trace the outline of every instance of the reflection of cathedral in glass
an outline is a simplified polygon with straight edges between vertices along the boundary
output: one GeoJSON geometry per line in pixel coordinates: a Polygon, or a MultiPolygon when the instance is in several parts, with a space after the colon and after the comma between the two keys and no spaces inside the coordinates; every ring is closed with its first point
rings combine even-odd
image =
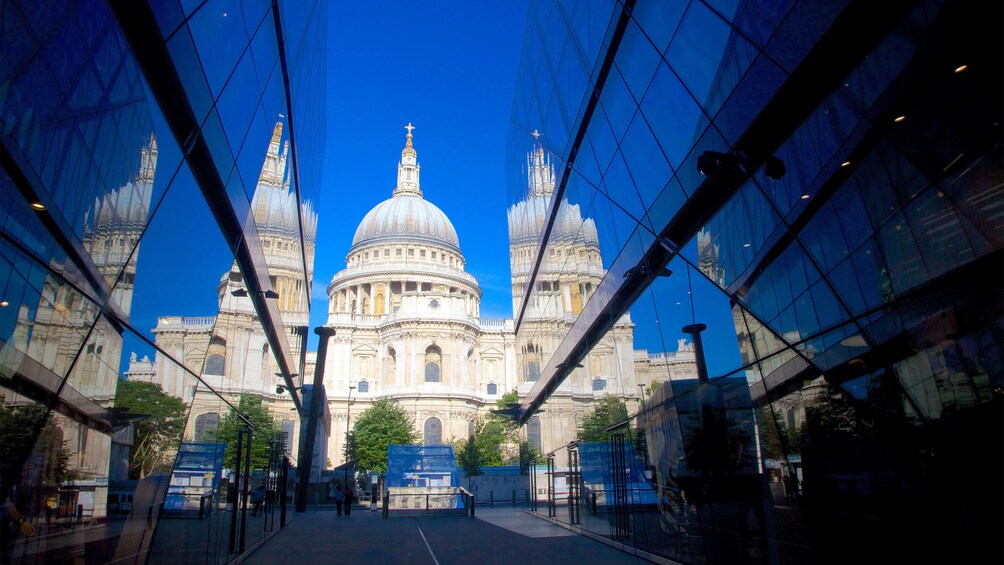
{"type": "MultiPolygon", "coordinates": [[[[200,375],[205,385],[235,401],[241,393],[253,393],[275,399],[276,364],[249,297],[239,295],[244,286],[242,274],[235,264],[220,279],[217,287],[219,307],[218,315],[201,317],[161,316],[153,330],[157,345],[189,370],[200,375]]],[[[317,214],[308,200],[298,206],[296,193],[291,189],[288,162],[289,141],[283,138],[283,122],[275,124],[250,208],[264,260],[268,268],[270,289],[278,294],[276,301],[295,359],[300,357],[300,327],[308,325],[308,288],[303,285],[301,273],[306,260],[307,280],[311,279],[317,226],[317,214]],[[301,221],[304,244],[300,245],[301,221]]],[[[221,417],[218,398],[206,388],[196,387],[184,369],[165,356],[137,359],[134,354],[128,373],[129,378],[157,382],[167,393],[181,398],[194,406],[185,437],[204,440],[212,434],[221,417]]],[[[291,418],[287,412],[276,416],[286,419],[291,418]]]]}
{"type": "MultiPolygon", "coordinates": [[[[52,266],[69,280],[79,285],[75,288],[53,275],[46,275],[41,281],[38,305],[21,304],[11,339],[13,348],[4,347],[0,353],[4,366],[25,368],[29,362],[39,362],[36,384],[67,400],[62,410],[52,412],[51,430],[54,436],[48,447],[67,456],[67,472],[77,478],[77,486],[87,492],[86,509],[93,516],[103,516],[105,491],[94,486],[96,479],[118,478],[118,465],[110,460],[116,452],[112,447],[117,435],[106,410],[113,406],[118,381],[122,346],[121,328],[116,328],[102,315],[92,296],[108,294],[108,306],[120,319],[128,320],[131,310],[140,238],[148,220],[157,161],[157,142],[151,133],[138,153],[127,183],[95,197],[83,214],[81,248],[92,263],[84,268],[91,269],[90,276],[66,262],[52,266]],[[65,382],[49,381],[44,375],[50,372],[55,377],[66,377],[65,382]],[[15,351],[27,353],[21,358],[15,351]]],[[[18,395],[4,395],[5,404],[18,405],[18,395]]]]}

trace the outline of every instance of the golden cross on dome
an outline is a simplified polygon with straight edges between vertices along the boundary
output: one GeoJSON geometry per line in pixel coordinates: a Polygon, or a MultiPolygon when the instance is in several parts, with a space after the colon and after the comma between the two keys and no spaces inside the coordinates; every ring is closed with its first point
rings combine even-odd
{"type": "Polygon", "coordinates": [[[539,138],[541,135],[541,133],[537,130],[535,129],[531,134],[534,138],[539,140],[539,138]]]}
{"type": "Polygon", "coordinates": [[[407,126],[405,126],[405,129],[408,130],[408,135],[411,136],[412,134],[412,130],[416,128],[409,122],[407,126]]]}

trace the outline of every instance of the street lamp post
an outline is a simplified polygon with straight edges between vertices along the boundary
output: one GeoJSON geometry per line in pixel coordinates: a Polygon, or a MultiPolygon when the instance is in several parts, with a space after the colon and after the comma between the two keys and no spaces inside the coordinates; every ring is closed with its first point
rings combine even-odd
{"type": "Polygon", "coordinates": [[[354,385],[350,385],[348,394],[346,414],[346,430],[345,441],[344,486],[349,486],[348,481],[348,467],[350,456],[349,447],[350,419],[351,396],[356,387],[354,385]]]}

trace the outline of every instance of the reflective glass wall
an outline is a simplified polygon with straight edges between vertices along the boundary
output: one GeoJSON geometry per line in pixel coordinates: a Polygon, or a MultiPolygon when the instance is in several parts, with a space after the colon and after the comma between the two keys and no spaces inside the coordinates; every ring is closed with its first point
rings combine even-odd
{"type": "Polygon", "coordinates": [[[795,563],[963,560],[1001,555],[1002,397],[1001,77],[1000,8],[954,3],[785,2],[612,0],[607,2],[534,1],[528,16],[508,147],[509,222],[522,416],[526,442],[535,450],[531,508],[538,514],[637,552],[685,563],[795,563]]]}
{"type": "Polygon", "coordinates": [[[0,562],[231,562],[277,528],[286,502],[282,496],[300,399],[275,385],[299,382],[305,367],[305,344],[323,141],[324,3],[167,2],[2,2],[0,14],[0,408],[0,562]]]}

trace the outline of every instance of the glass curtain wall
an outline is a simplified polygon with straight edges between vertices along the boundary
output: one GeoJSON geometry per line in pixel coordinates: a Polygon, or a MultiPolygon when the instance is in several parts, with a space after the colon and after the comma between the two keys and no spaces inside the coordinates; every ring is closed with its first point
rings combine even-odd
{"type": "Polygon", "coordinates": [[[0,183],[0,514],[0,562],[230,562],[279,526],[283,465],[294,449],[289,440],[297,418],[296,401],[275,373],[285,373],[299,385],[309,304],[323,135],[324,4],[206,2],[193,7],[176,2],[41,3],[11,1],[0,4],[0,148],[3,168],[0,183]],[[181,136],[179,107],[196,117],[191,137],[181,136]],[[174,75],[179,92],[165,92],[162,77],[174,75]],[[161,67],[151,68],[149,52],[165,54],[161,67]],[[225,217],[237,218],[238,230],[226,229],[225,217]],[[209,151],[200,155],[198,138],[209,151]],[[137,46],[137,34],[150,42],[137,46]],[[204,180],[215,174],[217,187],[204,180]]]}
{"type": "Polygon", "coordinates": [[[1002,446],[1001,93],[1000,6],[908,2],[879,6],[862,2],[618,1],[582,3],[541,0],[531,4],[511,118],[507,174],[521,421],[532,456],[533,512],[638,552],[683,563],[803,563],[1000,559],[1002,446]]]}

